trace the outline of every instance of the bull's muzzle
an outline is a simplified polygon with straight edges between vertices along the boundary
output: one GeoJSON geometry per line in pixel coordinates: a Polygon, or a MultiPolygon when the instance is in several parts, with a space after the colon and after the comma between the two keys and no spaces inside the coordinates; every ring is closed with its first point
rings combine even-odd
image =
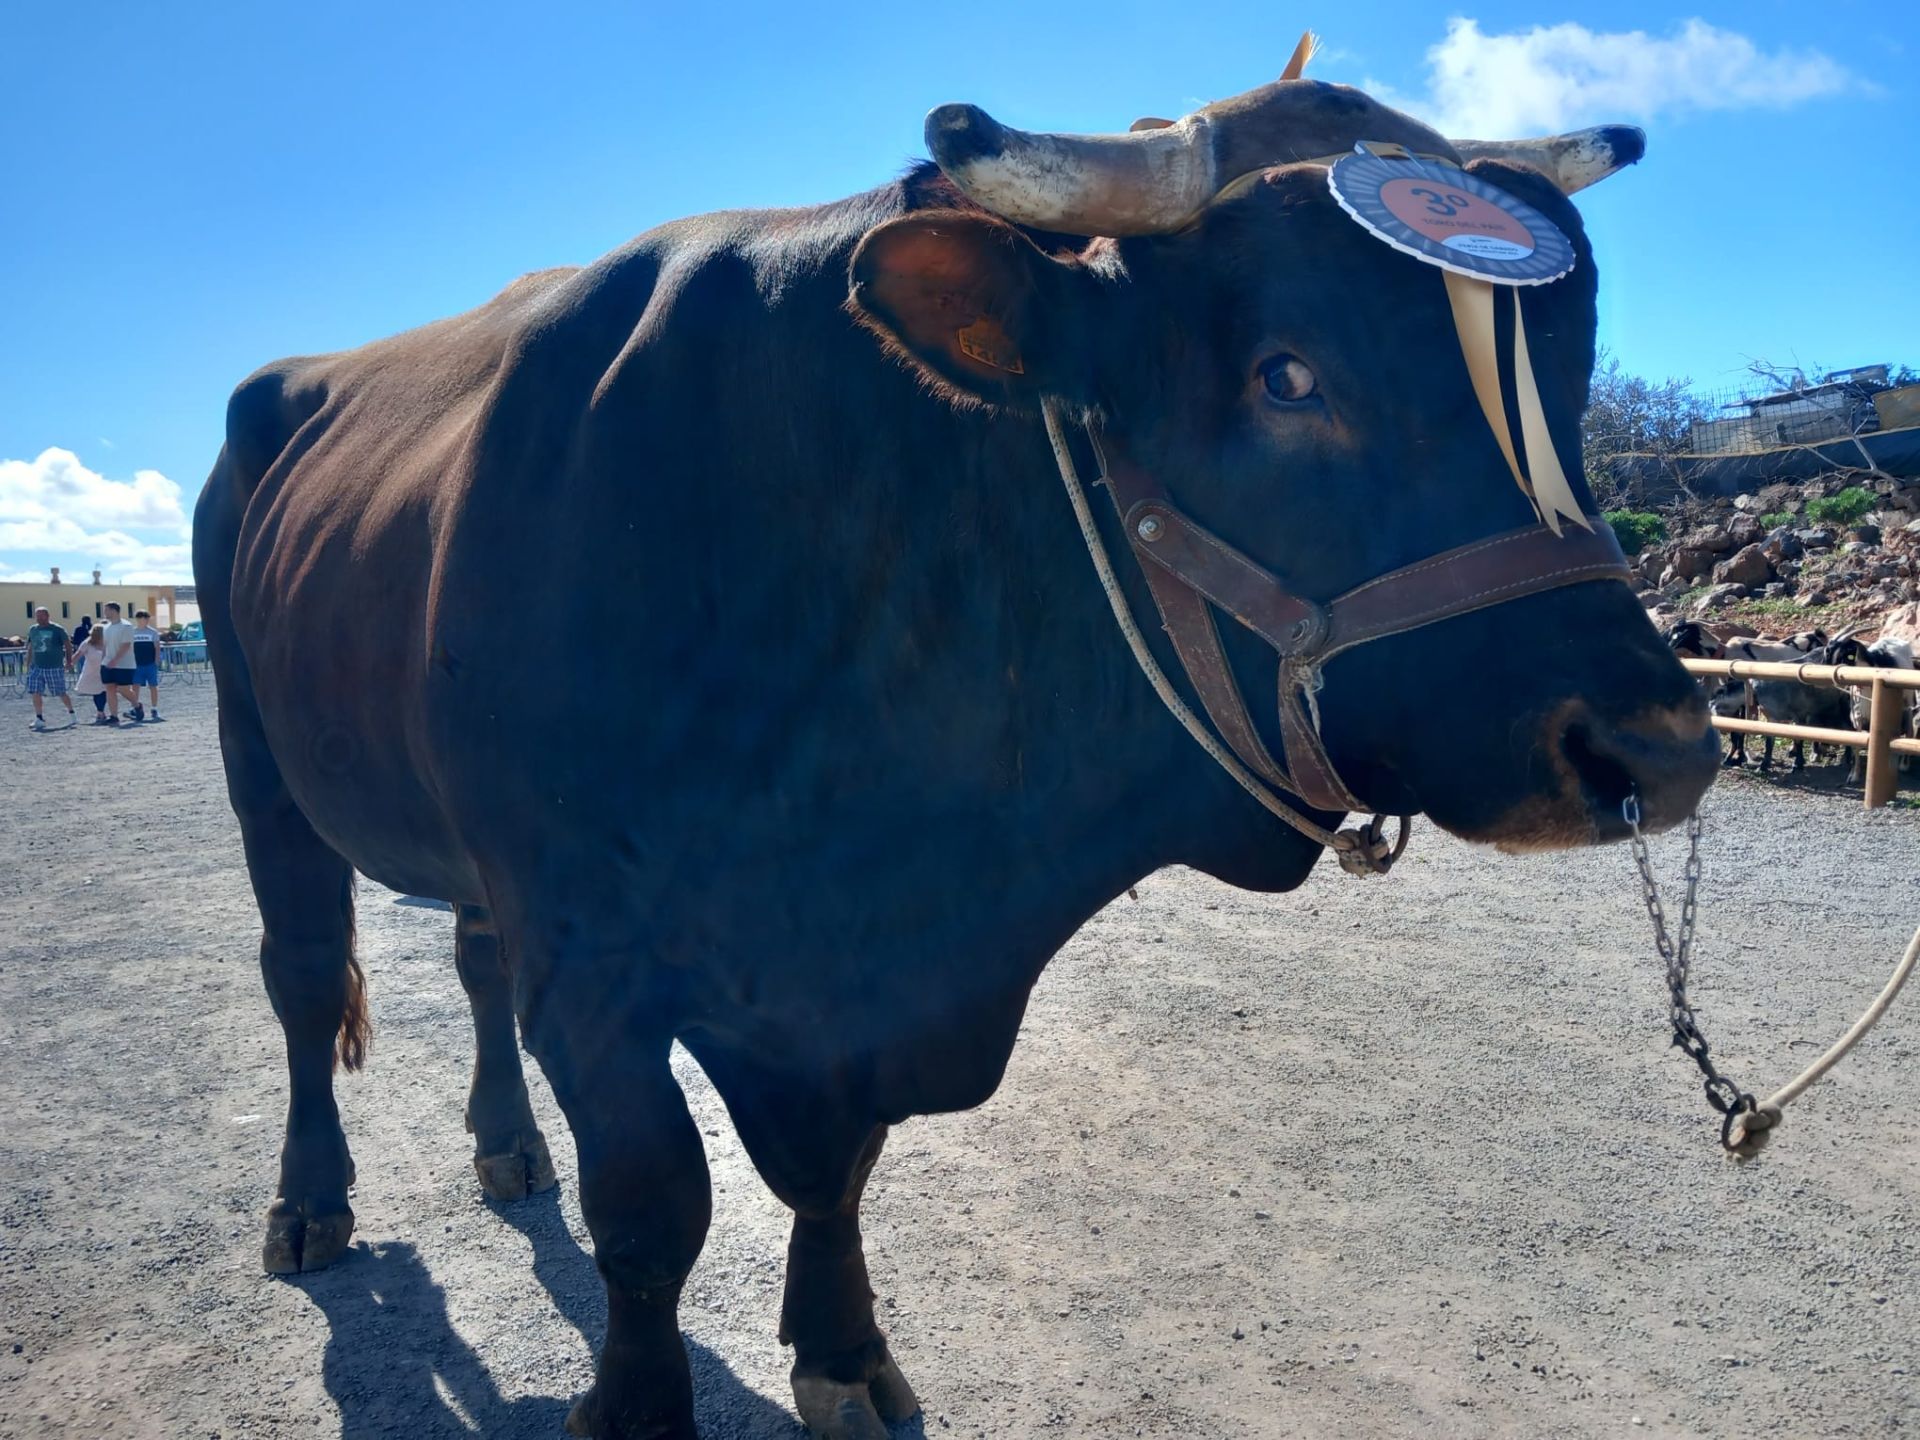
{"type": "Polygon", "coordinates": [[[1629,795],[1639,796],[1644,831],[1668,830],[1692,813],[1718,771],[1718,747],[1702,699],[1695,693],[1673,706],[1650,706],[1619,719],[1605,717],[1585,700],[1570,700],[1547,713],[1536,741],[1551,778],[1549,792],[1516,808],[1486,837],[1510,852],[1568,848],[1623,839],[1629,832],[1621,810],[1629,795]]]}

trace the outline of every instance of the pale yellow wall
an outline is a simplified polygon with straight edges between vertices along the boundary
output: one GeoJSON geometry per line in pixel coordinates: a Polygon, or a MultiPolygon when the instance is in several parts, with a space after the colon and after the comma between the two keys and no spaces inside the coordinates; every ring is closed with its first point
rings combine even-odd
{"type": "Polygon", "coordinates": [[[50,610],[52,621],[71,631],[83,615],[97,617],[95,608],[113,600],[121,604],[127,620],[139,609],[148,609],[156,625],[163,628],[170,623],[173,586],[69,583],[64,582],[57,586],[47,582],[0,582],[0,636],[23,635],[32,622],[31,607],[44,605],[50,610]]]}

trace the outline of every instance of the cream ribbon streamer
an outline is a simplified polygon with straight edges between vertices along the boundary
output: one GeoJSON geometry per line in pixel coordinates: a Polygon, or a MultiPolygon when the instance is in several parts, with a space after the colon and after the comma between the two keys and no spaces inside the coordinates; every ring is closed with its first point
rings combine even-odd
{"type": "Polygon", "coordinates": [[[1531,366],[1518,291],[1514,289],[1516,403],[1531,476],[1519,465],[1507,419],[1495,341],[1494,286],[1485,280],[1442,269],[1457,332],[1477,400],[1518,485],[1553,534],[1562,534],[1562,516],[1590,531],[1591,526],[1566,479],[1553,444],[1531,366]]]}

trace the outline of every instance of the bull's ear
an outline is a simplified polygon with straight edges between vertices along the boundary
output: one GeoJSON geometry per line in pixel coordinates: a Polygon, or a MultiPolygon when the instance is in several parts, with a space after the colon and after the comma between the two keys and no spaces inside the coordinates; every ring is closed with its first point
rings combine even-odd
{"type": "Polygon", "coordinates": [[[1084,333],[1095,284],[1078,260],[1049,258],[1014,226],[986,214],[952,211],[915,214],[885,223],[864,236],[851,261],[849,308],[856,318],[948,391],[997,404],[1030,405],[1045,395],[1082,399],[1081,353],[1075,338],[1084,333]]]}

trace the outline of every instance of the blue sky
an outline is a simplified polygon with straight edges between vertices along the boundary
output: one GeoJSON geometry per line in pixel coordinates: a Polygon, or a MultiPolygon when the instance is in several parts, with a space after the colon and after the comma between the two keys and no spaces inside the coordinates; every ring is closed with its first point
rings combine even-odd
{"type": "Polygon", "coordinates": [[[1172,114],[1273,78],[1303,27],[1318,29],[1327,47],[1311,74],[1365,85],[1460,135],[1634,121],[1650,131],[1648,161],[1581,197],[1602,267],[1602,337],[1632,370],[1732,387],[1749,358],[1837,366],[1886,360],[1920,364],[1920,212],[1909,154],[1920,133],[1920,7],[1909,3],[1584,4],[1429,7],[1398,0],[1347,0],[1314,12],[1223,0],[886,5],[363,4],[11,5],[0,27],[0,433],[0,576],[104,565],[109,577],[186,579],[184,518],[220,443],[225,395],[255,366],[282,355],[342,348],[474,305],[527,269],[588,259],[662,220],[717,207],[825,201],[881,183],[920,152],[920,120],[931,105],[964,98],[1027,128],[1121,129],[1138,114],[1172,114]]]}

